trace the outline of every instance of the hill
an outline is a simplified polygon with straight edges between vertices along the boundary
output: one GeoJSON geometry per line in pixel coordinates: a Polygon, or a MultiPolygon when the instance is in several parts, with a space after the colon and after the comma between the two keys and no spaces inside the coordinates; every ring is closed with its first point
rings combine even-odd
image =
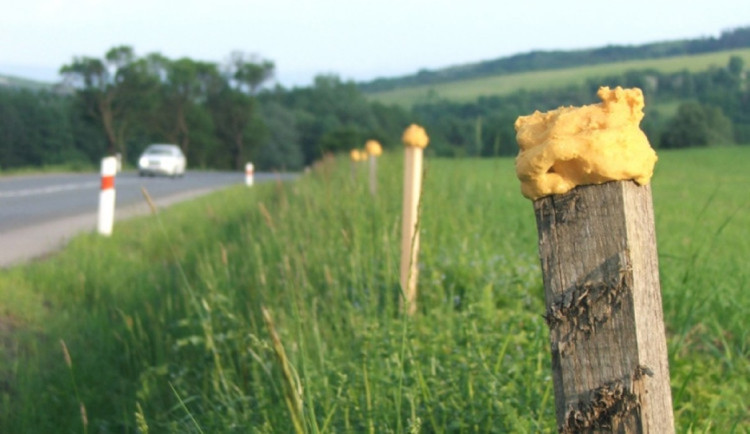
{"type": "Polygon", "coordinates": [[[385,91],[371,92],[367,94],[370,99],[386,104],[394,104],[405,107],[441,99],[457,102],[468,102],[483,96],[500,96],[521,90],[536,90],[540,91],[571,86],[582,86],[590,79],[596,79],[635,70],[640,71],[650,70],[668,74],[683,71],[695,72],[704,71],[712,67],[724,67],[733,55],[742,58],[746,64],[750,64],[750,48],[743,48],[693,55],[687,55],[655,59],[635,60],[605,63],[601,64],[503,74],[443,82],[408,86],[385,91]]]}
{"type": "Polygon", "coordinates": [[[19,77],[4,74],[0,74],[0,88],[12,88],[34,90],[52,90],[57,84],[43,82],[19,77]]]}
{"type": "Polygon", "coordinates": [[[492,76],[515,74],[526,72],[580,67],[638,60],[657,59],[702,54],[741,48],[750,48],[750,26],[725,31],[718,38],[712,37],[651,43],[637,46],[624,46],[612,45],[599,48],[563,51],[534,51],[497,59],[484,61],[463,65],[457,65],[435,70],[422,70],[412,75],[390,78],[381,78],[359,84],[360,89],[368,93],[383,92],[398,89],[446,83],[492,76]]]}

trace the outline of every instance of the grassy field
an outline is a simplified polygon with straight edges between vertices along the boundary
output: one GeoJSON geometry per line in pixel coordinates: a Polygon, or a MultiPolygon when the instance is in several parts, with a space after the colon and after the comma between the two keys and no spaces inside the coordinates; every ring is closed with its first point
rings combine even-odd
{"type": "Polygon", "coordinates": [[[474,101],[481,96],[503,95],[524,89],[529,90],[541,90],[564,87],[570,85],[582,85],[590,78],[597,78],[620,74],[624,71],[633,70],[654,69],[667,73],[685,70],[696,72],[705,70],[712,66],[721,67],[726,66],[731,56],[740,56],[746,64],[750,64],[750,49],[738,49],[709,54],[611,63],[600,65],[528,72],[479,78],[440,84],[419,86],[368,94],[369,99],[387,104],[394,104],[407,107],[436,98],[440,98],[460,102],[474,101]]]}
{"type": "MultiPolygon", "coordinates": [[[[112,239],[81,235],[63,252],[38,263],[0,272],[0,433],[109,432],[259,432],[556,432],[548,337],[532,204],[520,195],[511,160],[427,160],[422,207],[419,315],[412,319],[400,316],[397,306],[402,156],[386,154],[380,161],[378,197],[370,199],[363,166],[353,177],[347,160],[328,161],[295,182],[235,188],[116,226],[112,239]]],[[[672,387],[678,432],[750,432],[750,267],[750,201],[748,197],[750,146],[660,153],[653,188],[672,387]]]]}
{"type": "Polygon", "coordinates": [[[79,163],[52,165],[6,169],[4,170],[0,168],[0,177],[5,176],[31,174],[47,173],[90,172],[97,170],[95,165],[81,162],[79,163]]]}

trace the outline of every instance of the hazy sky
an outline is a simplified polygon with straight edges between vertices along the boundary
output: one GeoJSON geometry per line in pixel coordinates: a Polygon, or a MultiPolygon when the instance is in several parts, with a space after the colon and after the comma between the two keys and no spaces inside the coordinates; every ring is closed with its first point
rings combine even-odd
{"type": "Polygon", "coordinates": [[[196,60],[222,62],[235,50],[253,53],[275,62],[277,81],[287,87],[309,85],[314,76],[321,73],[336,73],[343,79],[366,80],[377,77],[409,74],[423,68],[430,69],[506,56],[536,49],[566,49],[598,47],[609,44],[634,44],[675,39],[717,35],[724,30],[750,25],[750,0],[713,0],[709,1],[655,0],[608,1],[604,0],[526,0],[522,1],[484,0],[173,0],[0,0],[0,73],[52,81],[58,79],[57,70],[76,56],[102,57],[108,49],[118,45],[131,45],[139,56],[158,51],[173,60],[185,56],[196,60]]]}

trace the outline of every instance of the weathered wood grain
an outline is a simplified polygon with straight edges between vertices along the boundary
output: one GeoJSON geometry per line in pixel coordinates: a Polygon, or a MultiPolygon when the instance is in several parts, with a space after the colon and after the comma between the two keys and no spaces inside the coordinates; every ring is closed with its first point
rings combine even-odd
{"type": "Polygon", "coordinates": [[[557,422],[561,432],[593,432],[668,433],[674,430],[666,341],[663,320],[651,192],[650,186],[639,186],[631,181],[617,181],[599,185],[581,186],[568,193],[541,198],[534,202],[547,310],[545,315],[550,331],[557,422]]]}

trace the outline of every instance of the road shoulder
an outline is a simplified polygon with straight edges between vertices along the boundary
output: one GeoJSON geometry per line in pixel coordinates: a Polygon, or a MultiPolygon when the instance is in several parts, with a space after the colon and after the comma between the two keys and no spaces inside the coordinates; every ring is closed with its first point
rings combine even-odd
{"type": "MultiPolygon", "coordinates": [[[[63,248],[73,237],[84,232],[96,230],[97,213],[86,213],[74,216],[62,218],[52,222],[46,222],[25,227],[6,233],[0,233],[0,268],[7,268],[34,260],[40,259],[63,248]]],[[[207,194],[217,190],[208,188],[178,194],[155,200],[156,208],[164,208],[176,203],[207,194]]],[[[145,200],[135,204],[117,209],[115,218],[117,222],[136,216],[148,214],[151,210],[145,200]]]]}

